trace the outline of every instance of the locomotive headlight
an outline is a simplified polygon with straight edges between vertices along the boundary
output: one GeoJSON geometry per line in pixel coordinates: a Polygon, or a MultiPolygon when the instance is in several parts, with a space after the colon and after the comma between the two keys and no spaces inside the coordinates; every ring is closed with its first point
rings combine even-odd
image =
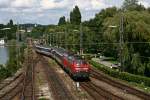
{"type": "Polygon", "coordinates": [[[81,65],[78,63],[75,65],[78,67],[81,65]]]}
{"type": "Polygon", "coordinates": [[[80,70],[80,68],[75,68],[75,70],[80,70]]]}
{"type": "Polygon", "coordinates": [[[88,70],[88,68],[83,68],[83,70],[88,70]]]}

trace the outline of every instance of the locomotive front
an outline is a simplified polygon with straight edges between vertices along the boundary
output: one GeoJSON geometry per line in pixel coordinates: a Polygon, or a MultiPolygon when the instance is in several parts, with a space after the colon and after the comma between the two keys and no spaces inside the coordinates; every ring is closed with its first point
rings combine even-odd
{"type": "Polygon", "coordinates": [[[73,76],[77,78],[89,78],[90,70],[90,65],[84,60],[80,58],[75,58],[73,62],[73,69],[72,67],[73,71],[73,76]]]}

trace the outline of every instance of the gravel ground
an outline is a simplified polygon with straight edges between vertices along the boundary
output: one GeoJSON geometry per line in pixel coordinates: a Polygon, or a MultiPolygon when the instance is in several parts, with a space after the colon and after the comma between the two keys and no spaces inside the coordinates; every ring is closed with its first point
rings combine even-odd
{"type": "Polygon", "coordinates": [[[36,97],[39,99],[45,98],[43,99],[48,100],[53,100],[50,90],[48,87],[49,87],[48,84],[48,80],[47,82],[46,76],[42,67],[45,67],[43,66],[42,65],[41,61],[39,61],[36,66],[35,69],[35,84],[36,90],[35,88],[36,93],[36,97]]]}

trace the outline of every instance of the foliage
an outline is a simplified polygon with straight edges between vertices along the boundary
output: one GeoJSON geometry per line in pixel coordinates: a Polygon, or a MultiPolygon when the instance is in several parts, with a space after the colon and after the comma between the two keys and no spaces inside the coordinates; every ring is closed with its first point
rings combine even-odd
{"type": "Polygon", "coordinates": [[[70,12],[70,23],[75,25],[79,25],[81,22],[81,14],[79,9],[78,6],[74,6],[76,7],[73,9],[74,10],[70,12]]]}
{"type": "MultiPolygon", "coordinates": [[[[150,57],[150,45],[147,43],[139,43],[142,42],[149,42],[150,38],[150,29],[149,31],[150,24],[149,19],[150,15],[149,13],[145,11],[141,11],[140,13],[137,11],[126,11],[128,12],[124,12],[124,32],[123,36],[124,38],[124,42],[128,44],[126,44],[126,49],[124,46],[123,54],[125,63],[126,62],[124,67],[126,67],[125,70],[131,73],[138,74],[142,75],[145,71],[145,62],[149,61],[147,60],[149,59],[145,57],[150,57]],[[141,60],[141,56],[144,56],[145,58],[142,58],[141,60]],[[138,56],[135,56],[136,55],[138,56]]],[[[117,14],[112,17],[106,18],[104,22],[103,21],[104,31],[103,37],[105,42],[119,42],[119,33],[120,33],[118,29],[120,27],[116,28],[111,28],[107,27],[110,25],[114,25],[119,26],[120,24],[120,16],[121,15],[117,14]]],[[[107,50],[111,50],[114,46],[114,48],[117,47],[119,50],[119,46],[117,46],[115,44],[111,46],[113,47],[106,47],[110,49],[107,50]]],[[[112,53],[115,58],[117,55],[117,53],[110,52],[112,53]]]]}
{"type": "Polygon", "coordinates": [[[13,20],[9,20],[11,21],[6,25],[0,24],[0,30],[1,28],[0,33],[0,38],[5,38],[7,40],[15,39],[16,38],[16,34],[17,26],[15,25],[13,25],[13,20]],[[8,30],[3,30],[3,28],[11,28],[8,30]]]}
{"type": "Polygon", "coordinates": [[[145,75],[149,77],[150,77],[150,62],[146,64],[145,71],[145,75]]]}
{"type": "Polygon", "coordinates": [[[11,74],[9,70],[5,67],[2,65],[0,65],[0,81],[10,76],[11,74]]]}
{"type": "Polygon", "coordinates": [[[13,25],[13,20],[11,19],[8,24],[8,26],[12,27],[13,25]]]}
{"type": "Polygon", "coordinates": [[[150,86],[150,78],[142,76],[132,74],[124,72],[120,72],[115,70],[113,70],[109,68],[99,64],[93,61],[90,61],[90,62],[93,66],[98,68],[100,70],[104,72],[104,73],[116,78],[120,78],[118,79],[124,80],[130,82],[134,82],[140,84],[144,84],[146,86],[150,86]]]}
{"type": "Polygon", "coordinates": [[[63,17],[60,17],[58,25],[62,25],[66,24],[65,16],[61,16],[63,17]]]}
{"type": "Polygon", "coordinates": [[[43,26],[38,26],[34,28],[31,33],[28,34],[29,37],[38,38],[40,38],[44,33],[42,32],[44,32],[46,28],[43,26]]]}
{"type": "Polygon", "coordinates": [[[135,10],[140,11],[145,10],[144,6],[140,4],[139,6],[138,1],[140,0],[125,0],[123,5],[123,9],[126,10],[135,10]]]}
{"type": "Polygon", "coordinates": [[[133,59],[132,57],[131,64],[132,68],[131,69],[133,74],[139,74],[143,75],[144,74],[144,70],[146,70],[142,67],[143,65],[142,66],[141,61],[139,55],[140,54],[133,54],[133,59]]]}

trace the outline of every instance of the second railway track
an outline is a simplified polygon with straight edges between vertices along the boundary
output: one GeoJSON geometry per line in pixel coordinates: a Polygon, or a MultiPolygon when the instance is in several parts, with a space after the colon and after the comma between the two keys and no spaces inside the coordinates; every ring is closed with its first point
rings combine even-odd
{"type": "Polygon", "coordinates": [[[109,92],[110,91],[107,91],[104,89],[100,87],[93,83],[94,82],[88,81],[90,82],[82,82],[81,85],[89,94],[90,95],[96,100],[101,100],[99,99],[104,100],[124,100],[122,98],[109,92]]]}
{"type": "Polygon", "coordinates": [[[115,87],[127,93],[127,94],[131,94],[141,99],[145,100],[149,100],[150,94],[146,93],[131,87],[120,82],[114,80],[110,78],[104,74],[100,72],[95,69],[92,69],[91,76],[92,77],[99,80],[107,83],[114,87],[115,87]]]}
{"type": "Polygon", "coordinates": [[[0,94],[1,92],[0,96],[0,100],[10,100],[18,94],[20,93],[18,92],[20,92],[23,85],[21,83],[23,79],[23,74],[19,74],[16,78],[13,78],[15,79],[11,81],[1,87],[0,94]]]}
{"type": "Polygon", "coordinates": [[[53,68],[55,66],[47,66],[49,65],[47,60],[43,57],[41,60],[42,60],[43,65],[45,69],[45,73],[46,73],[49,86],[51,89],[53,96],[54,99],[57,100],[74,100],[73,96],[71,94],[68,90],[64,83],[63,82],[59,77],[56,72],[55,72],[53,68]]]}

